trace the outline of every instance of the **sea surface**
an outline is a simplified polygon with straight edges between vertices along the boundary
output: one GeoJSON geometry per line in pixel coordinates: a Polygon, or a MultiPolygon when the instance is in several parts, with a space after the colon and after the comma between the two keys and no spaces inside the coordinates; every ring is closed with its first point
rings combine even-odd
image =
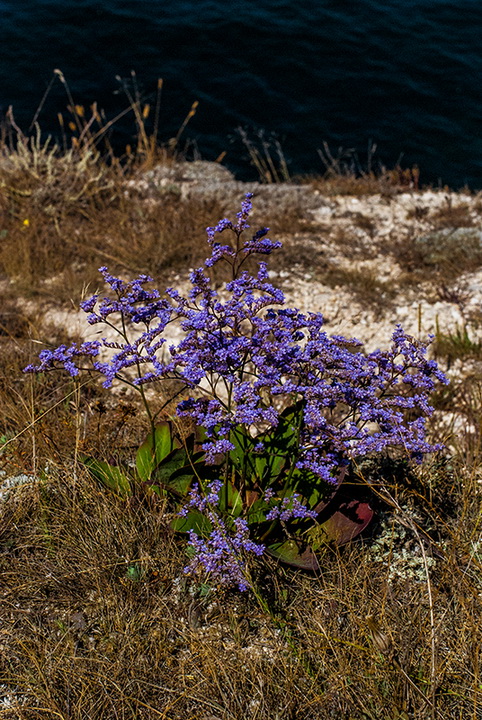
{"type": "MultiPolygon", "coordinates": [[[[256,178],[237,128],[244,128],[253,144],[279,139],[291,174],[324,171],[318,151],[326,141],[333,152],[355,148],[362,166],[367,164],[367,148],[373,143],[378,147],[373,159],[390,166],[419,164],[422,182],[482,189],[482,0],[147,0],[0,0],[0,111],[4,114],[12,104],[17,125],[27,130],[51,81],[51,86],[37,119],[44,131],[59,134],[57,115],[69,104],[65,88],[53,71],[62,70],[75,103],[87,106],[96,101],[110,119],[130,105],[126,94],[139,94],[144,102],[154,103],[158,78],[163,78],[159,137],[164,141],[175,135],[194,101],[200,102],[183,135],[193,153],[211,161],[226,151],[225,163],[243,179],[256,178]]],[[[119,119],[112,140],[121,148],[132,139],[135,129],[131,114],[119,119]]]]}

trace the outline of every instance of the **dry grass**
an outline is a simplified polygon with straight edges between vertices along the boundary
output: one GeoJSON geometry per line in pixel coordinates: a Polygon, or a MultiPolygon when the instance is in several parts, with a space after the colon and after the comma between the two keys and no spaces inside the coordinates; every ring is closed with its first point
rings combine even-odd
{"type": "Polygon", "coordinates": [[[454,199],[454,195],[446,195],[444,203],[435,210],[416,204],[407,214],[407,219],[415,221],[408,225],[403,232],[396,235],[385,248],[379,248],[393,257],[404,273],[404,280],[408,283],[430,282],[440,295],[448,300],[447,292],[453,292],[458,278],[465,274],[476,272],[482,265],[482,250],[480,229],[480,204],[475,200],[470,203],[454,199]],[[423,224],[423,230],[416,226],[419,222],[423,224]]]}
{"type": "Polygon", "coordinates": [[[404,192],[410,189],[419,190],[420,171],[416,165],[411,168],[402,168],[398,163],[393,169],[388,169],[375,158],[376,145],[370,143],[367,152],[366,157],[362,162],[354,149],[345,149],[341,147],[334,152],[325,141],[322,148],[317,150],[325,170],[320,177],[305,178],[317,189],[325,195],[347,195],[358,196],[379,194],[383,197],[388,198],[399,192],[404,192]]]}
{"type": "Polygon", "coordinates": [[[433,225],[434,230],[448,228],[452,229],[457,228],[467,228],[472,227],[476,224],[473,213],[469,205],[464,202],[454,205],[449,195],[444,205],[439,209],[431,214],[429,219],[433,225]]]}
{"type": "MultiPolygon", "coordinates": [[[[97,287],[99,281],[98,268],[106,264],[111,272],[129,276],[145,271],[158,282],[167,283],[173,275],[201,265],[207,250],[205,228],[235,209],[204,195],[184,198],[176,185],[167,185],[154,199],[144,196],[135,186],[146,164],[107,165],[101,155],[89,148],[80,154],[70,150],[64,155],[56,145],[41,144],[39,135],[21,145],[21,152],[9,152],[4,163],[0,162],[0,210],[3,219],[0,229],[0,278],[6,279],[14,293],[62,303],[77,302],[86,286],[97,287]]],[[[262,218],[274,233],[299,231],[303,226],[302,212],[298,206],[275,209],[262,218]]],[[[216,282],[225,279],[217,268],[216,282]]]]}
{"type": "Polygon", "coordinates": [[[382,175],[375,173],[362,174],[352,173],[342,174],[330,173],[317,177],[309,176],[301,179],[302,181],[311,183],[314,188],[324,195],[329,196],[347,195],[348,196],[362,196],[378,194],[386,198],[388,198],[399,192],[403,192],[414,188],[413,184],[401,182],[398,175],[390,173],[382,175]]]}
{"type": "Polygon", "coordinates": [[[392,255],[403,271],[407,282],[415,283],[424,282],[429,282],[443,292],[444,287],[450,286],[463,274],[477,271],[482,266],[482,251],[479,231],[472,227],[452,228],[447,227],[442,229],[431,231],[422,235],[409,230],[404,236],[393,240],[386,251],[392,255]]]}
{"type": "MultiPolygon", "coordinates": [[[[67,464],[40,483],[16,489],[0,507],[0,572],[2,576],[0,679],[25,704],[0,711],[2,718],[30,719],[43,717],[107,719],[113,718],[271,718],[479,718],[482,703],[477,655],[480,639],[480,563],[473,548],[478,541],[478,485],[464,470],[431,470],[433,477],[421,477],[425,498],[415,488],[402,490],[398,501],[417,507],[430,534],[422,536],[426,554],[432,558],[429,596],[426,576],[389,578],[389,561],[381,564],[370,550],[370,540],[325,556],[321,575],[312,578],[272,564],[259,569],[259,583],[277,621],[259,609],[253,597],[212,592],[204,597],[201,588],[183,579],[183,542],[169,531],[166,512],[136,503],[125,504],[99,490],[90,479],[67,464]],[[436,505],[443,490],[450,493],[450,513],[436,505]],[[434,623],[435,657],[432,651],[430,624],[434,623]]],[[[396,524],[393,529],[394,557],[398,551],[396,524]]]]}
{"type": "Polygon", "coordinates": [[[106,264],[115,272],[131,273],[148,272],[158,277],[198,264],[205,255],[205,227],[225,211],[218,203],[205,200],[191,200],[187,202],[174,193],[166,192],[159,203],[142,202],[136,192],[126,192],[126,176],[117,168],[107,167],[97,155],[89,156],[93,165],[85,164],[85,158],[56,156],[53,152],[56,148],[39,150],[34,143],[22,152],[30,163],[20,167],[16,161],[0,168],[0,206],[3,210],[2,237],[0,252],[0,273],[16,286],[17,291],[53,296],[65,301],[79,293],[86,282],[97,282],[97,267],[106,264]]]}
{"type": "Polygon", "coordinates": [[[59,113],[61,144],[42,135],[39,125],[33,122],[31,134],[25,134],[17,125],[11,108],[7,114],[7,122],[0,130],[0,213],[2,220],[0,231],[0,275],[14,285],[16,293],[38,295],[66,302],[79,293],[86,284],[97,281],[96,269],[105,263],[115,272],[148,272],[158,277],[195,264],[204,258],[204,228],[225,211],[219,203],[204,199],[185,201],[179,195],[178,188],[168,186],[156,203],[143,198],[136,189],[136,182],[144,172],[160,164],[168,166],[183,159],[182,132],[197,110],[195,102],[182,123],[176,136],[163,143],[158,140],[159,105],[162,81],[158,83],[156,98],[152,106],[141,98],[134,72],[129,82],[122,80],[122,87],[129,104],[115,119],[107,120],[95,102],[89,109],[76,104],[63,74],[55,69],[51,82],[37,112],[36,118],[54,81],[63,84],[68,102],[67,117],[59,113]],[[129,113],[134,117],[136,133],[134,147],[127,145],[122,156],[115,155],[109,139],[116,120],[129,113]]]}
{"type": "Polygon", "coordinates": [[[372,308],[379,308],[382,303],[387,309],[396,296],[397,290],[393,287],[393,283],[380,279],[375,270],[371,269],[355,267],[341,267],[337,265],[328,263],[325,268],[317,270],[316,279],[329,287],[346,288],[351,294],[363,307],[372,308]]]}

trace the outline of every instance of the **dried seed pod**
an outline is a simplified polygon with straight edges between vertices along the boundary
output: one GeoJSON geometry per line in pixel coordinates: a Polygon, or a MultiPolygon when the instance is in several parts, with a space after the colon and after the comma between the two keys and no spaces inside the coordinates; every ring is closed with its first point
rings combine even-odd
{"type": "Polygon", "coordinates": [[[370,633],[371,638],[375,646],[382,654],[387,655],[392,652],[392,644],[391,640],[387,634],[381,631],[381,629],[378,623],[373,616],[366,616],[365,621],[367,627],[370,633]]]}

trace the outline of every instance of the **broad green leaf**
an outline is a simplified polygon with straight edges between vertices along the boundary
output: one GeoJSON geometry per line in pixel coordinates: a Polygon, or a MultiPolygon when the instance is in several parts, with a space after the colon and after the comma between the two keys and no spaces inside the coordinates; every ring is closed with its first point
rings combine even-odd
{"type": "Polygon", "coordinates": [[[268,552],[274,557],[285,563],[302,569],[315,571],[319,569],[319,564],[316,557],[311,548],[294,540],[287,540],[285,541],[272,544],[267,547],[268,552]]]}
{"type": "Polygon", "coordinates": [[[302,403],[298,403],[285,409],[280,415],[278,425],[271,430],[257,437],[255,441],[264,443],[265,448],[265,452],[259,456],[257,467],[258,476],[264,473],[269,474],[270,478],[275,478],[282,472],[288,460],[294,462],[297,455],[297,434],[296,429],[299,423],[299,417],[302,407],[302,403]]]}
{"type": "Polygon", "coordinates": [[[280,455],[275,455],[269,457],[269,476],[271,481],[274,481],[282,472],[285,467],[287,460],[286,456],[280,455]]]}
{"type": "Polygon", "coordinates": [[[315,507],[327,494],[330,498],[334,490],[328,487],[326,483],[313,473],[305,470],[294,469],[290,476],[290,483],[284,496],[291,496],[296,492],[305,499],[305,504],[310,508],[315,507]]]}
{"type": "Polygon", "coordinates": [[[179,447],[179,443],[173,436],[172,424],[168,422],[158,424],[153,431],[149,434],[137,451],[136,462],[137,471],[141,480],[145,481],[149,480],[157,465],[164,461],[174,448],[179,447]]]}
{"type": "Polygon", "coordinates": [[[192,530],[197,534],[203,536],[207,536],[212,530],[212,525],[208,518],[198,511],[190,511],[186,517],[177,517],[171,521],[171,528],[177,532],[186,533],[192,530]]]}
{"type": "Polygon", "coordinates": [[[266,521],[266,515],[270,508],[269,504],[262,498],[257,500],[252,504],[247,513],[246,518],[249,526],[253,525],[260,524],[266,521]]]}
{"type": "Polygon", "coordinates": [[[238,490],[229,482],[226,487],[225,483],[220,491],[219,498],[220,502],[219,503],[222,511],[228,513],[235,518],[239,517],[242,513],[243,507],[242,497],[238,490]]]}
{"type": "Polygon", "coordinates": [[[262,481],[268,464],[267,456],[264,454],[255,457],[255,471],[257,479],[262,481]]]}
{"type": "Polygon", "coordinates": [[[229,452],[229,459],[239,473],[244,471],[247,463],[251,465],[250,451],[252,447],[253,440],[245,427],[241,426],[230,433],[229,439],[235,447],[235,449],[229,452]]]}
{"type": "Polygon", "coordinates": [[[92,475],[97,479],[106,487],[124,498],[132,494],[132,488],[130,479],[119,467],[110,465],[106,462],[97,460],[92,458],[84,458],[83,463],[92,475]]]}
{"type": "Polygon", "coordinates": [[[148,481],[151,477],[155,464],[152,445],[152,438],[149,436],[139,448],[136,455],[136,467],[139,478],[144,482],[148,481]]]}
{"type": "Polygon", "coordinates": [[[183,440],[182,445],[185,449],[188,455],[192,457],[195,454],[204,454],[202,453],[195,453],[196,443],[196,437],[195,433],[191,433],[190,435],[183,440]]]}
{"type": "Polygon", "coordinates": [[[152,474],[152,479],[156,481],[167,485],[172,475],[181,468],[185,467],[187,462],[186,451],[182,448],[175,448],[167,455],[164,458],[155,468],[152,474]]]}
{"type": "Polygon", "coordinates": [[[187,466],[181,468],[170,475],[169,479],[164,482],[164,485],[171,491],[182,496],[186,496],[189,489],[195,476],[191,467],[187,466]]]}
{"type": "Polygon", "coordinates": [[[306,505],[310,508],[314,509],[319,513],[330,502],[337,492],[345,475],[346,471],[344,468],[336,478],[333,483],[328,483],[313,473],[306,470],[301,470],[295,469],[291,476],[290,485],[290,489],[299,493],[306,501],[306,505]]]}

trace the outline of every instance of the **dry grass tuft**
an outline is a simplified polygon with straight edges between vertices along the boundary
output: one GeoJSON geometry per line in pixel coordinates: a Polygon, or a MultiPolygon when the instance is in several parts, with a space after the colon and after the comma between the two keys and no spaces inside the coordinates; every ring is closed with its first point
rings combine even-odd
{"type": "Polygon", "coordinates": [[[376,272],[372,269],[360,268],[354,267],[350,268],[346,268],[335,266],[330,266],[324,273],[320,273],[320,278],[324,284],[333,287],[342,287],[347,288],[362,305],[370,307],[378,307],[383,304],[387,307],[396,296],[397,290],[393,287],[393,283],[380,279],[376,272]]]}
{"type": "Polygon", "coordinates": [[[393,169],[388,169],[375,158],[376,145],[370,144],[367,151],[366,159],[361,161],[354,149],[345,149],[341,147],[335,153],[325,141],[322,148],[317,150],[325,170],[321,177],[307,178],[317,189],[325,195],[347,195],[358,196],[379,194],[383,197],[388,198],[399,192],[405,192],[410,189],[419,190],[420,171],[416,165],[411,168],[403,168],[397,164],[393,169]]]}
{"type": "Polygon", "coordinates": [[[429,281],[442,292],[444,288],[453,284],[455,280],[465,273],[475,272],[482,266],[482,249],[480,232],[474,228],[463,228],[446,228],[421,235],[410,233],[392,243],[390,250],[396,260],[404,272],[407,280],[413,283],[429,281]]]}
{"type": "Polygon", "coordinates": [[[140,196],[134,187],[142,173],[160,164],[168,166],[182,159],[181,135],[196,111],[197,102],[193,104],[175,137],[160,145],[158,137],[159,107],[162,85],[159,79],[155,101],[152,106],[141,98],[134,72],[129,81],[120,81],[129,106],[115,118],[108,120],[95,102],[89,109],[76,104],[61,70],[55,70],[50,84],[36,114],[36,119],[54,82],[62,83],[68,102],[66,118],[59,113],[60,143],[43,136],[37,123],[32,123],[32,134],[25,134],[16,124],[12,109],[8,110],[6,123],[0,130],[0,212],[3,220],[0,229],[0,275],[14,285],[17,293],[38,295],[64,302],[79,294],[85,284],[97,283],[97,267],[107,264],[115,272],[148,272],[157,276],[166,275],[204,259],[201,249],[204,227],[223,214],[224,209],[219,202],[201,199],[181,199],[177,186],[169,187],[153,202],[140,196]],[[122,156],[116,155],[110,142],[110,133],[117,120],[127,114],[134,118],[137,138],[133,147],[127,146],[122,156]]]}
{"type": "Polygon", "coordinates": [[[447,228],[453,229],[456,228],[466,228],[473,227],[476,223],[470,206],[464,202],[454,205],[449,195],[444,205],[439,209],[433,212],[429,218],[432,223],[435,230],[447,228]]]}

